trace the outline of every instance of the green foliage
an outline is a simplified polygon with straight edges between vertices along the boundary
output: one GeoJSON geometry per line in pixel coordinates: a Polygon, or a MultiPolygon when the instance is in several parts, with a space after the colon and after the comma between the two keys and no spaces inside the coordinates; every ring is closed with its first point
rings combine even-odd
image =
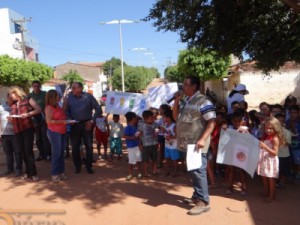
{"type": "Polygon", "coordinates": [[[174,82],[183,83],[184,77],[184,75],[180,73],[179,74],[178,67],[177,65],[174,66],[170,66],[165,69],[164,73],[164,77],[170,82],[174,82]]]}
{"type": "Polygon", "coordinates": [[[42,84],[53,77],[53,69],[46,65],[35,62],[29,61],[25,61],[21,59],[15,59],[10,57],[6,55],[2,55],[0,58],[0,85],[7,86],[11,86],[16,85],[26,89],[30,86],[31,82],[38,79],[42,84]]]}
{"type": "MultiPolygon", "coordinates": [[[[147,86],[154,78],[159,77],[159,73],[158,73],[157,69],[153,68],[139,67],[128,66],[124,66],[124,77],[125,91],[134,92],[138,92],[141,90],[146,88],[147,86]]],[[[121,68],[119,66],[114,72],[114,74],[111,79],[112,79],[112,85],[114,90],[122,90],[121,68]]]]}
{"type": "Polygon", "coordinates": [[[70,70],[69,72],[63,75],[61,79],[66,81],[69,82],[70,86],[73,82],[79,82],[83,83],[84,80],[80,74],[75,70],[70,70]]]}
{"type": "Polygon", "coordinates": [[[194,48],[184,50],[180,52],[178,62],[178,73],[186,75],[194,75],[199,76],[200,80],[204,81],[212,79],[217,79],[227,75],[228,68],[231,62],[230,57],[222,57],[215,52],[206,49],[194,48]]]}
{"type": "MultiPolygon", "coordinates": [[[[114,73],[114,70],[118,68],[119,67],[121,67],[121,60],[114,57],[113,56],[110,60],[106,61],[102,67],[105,75],[111,75],[111,77],[114,73]]],[[[128,65],[125,62],[124,61],[124,66],[128,65]]]]}
{"type": "Polygon", "coordinates": [[[272,69],[277,69],[287,61],[293,60],[300,63],[300,17],[288,6],[281,1],[249,0],[188,0],[172,1],[174,0],[158,0],[153,6],[145,20],[154,20],[154,25],[158,30],[178,32],[181,40],[189,45],[213,50],[224,56],[233,54],[243,60],[243,56],[247,56],[252,60],[256,60],[258,68],[268,71],[272,69]]]}

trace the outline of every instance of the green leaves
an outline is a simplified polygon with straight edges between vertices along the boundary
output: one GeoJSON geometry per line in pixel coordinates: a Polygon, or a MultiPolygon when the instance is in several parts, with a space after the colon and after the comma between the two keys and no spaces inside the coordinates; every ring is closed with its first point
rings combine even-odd
{"type": "Polygon", "coordinates": [[[0,58],[0,85],[7,86],[11,86],[16,85],[26,89],[28,88],[33,80],[38,80],[43,83],[53,77],[53,70],[51,67],[35,62],[29,61],[25,61],[21,59],[15,59],[10,57],[6,55],[2,55],[0,58]]]}
{"type": "MultiPolygon", "coordinates": [[[[136,67],[125,65],[124,68],[124,75],[125,91],[134,92],[138,92],[141,90],[146,88],[147,86],[154,78],[159,77],[159,74],[156,68],[151,68],[141,67],[143,66],[136,67]]],[[[114,70],[114,74],[111,79],[113,88],[115,90],[122,90],[121,68],[119,66],[118,68],[114,70]]]]}
{"type": "Polygon", "coordinates": [[[178,63],[178,73],[186,75],[194,75],[199,76],[200,80],[204,81],[212,79],[217,79],[227,75],[228,68],[230,64],[230,57],[221,57],[218,53],[206,49],[196,48],[192,48],[180,52],[178,63]]]}
{"type": "Polygon", "coordinates": [[[199,47],[203,49],[210,49],[225,57],[232,54],[243,60],[243,56],[247,55],[250,59],[258,61],[257,66],[261,69],[268,71],[272,69],[277,69],[287,61],[295,61],[300,63],[300,16],[293,11],[289,6],[280,1],[250,0],[182,0],[178,1],[168,0],[158,0],[153,6],[145,20],[154,20],[154,25],[158,30],[178,32],[180,36],[181,41],[188,43],[189,47],[199,47]]]}
{"type": "Polygon", "coordinates": [[[83,83],[84,80],[80,74],[75,70],[70,70],[68,73],[63,75],[61,79],[69,82],[70,86],[73,82],[79,82],[83,83]]]}

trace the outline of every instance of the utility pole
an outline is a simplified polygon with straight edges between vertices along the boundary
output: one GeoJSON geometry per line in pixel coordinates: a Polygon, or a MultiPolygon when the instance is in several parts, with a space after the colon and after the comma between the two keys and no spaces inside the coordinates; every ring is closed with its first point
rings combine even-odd
{"type": "Polygon", "coordinates": [[[22,45],[23,59],[26,60],[26,48],[25,43],[24,32],[28,31],[24,28],[24,24],[27,22],[31,22],[32,18],[30,17],[31,18],[26,18],[28,19],[24,18],[19,20],[13,20],[12,18],[12,22],[15,23],[19,24],[20,25],[21,37],[22,40],[21,41],[22,45]]]}

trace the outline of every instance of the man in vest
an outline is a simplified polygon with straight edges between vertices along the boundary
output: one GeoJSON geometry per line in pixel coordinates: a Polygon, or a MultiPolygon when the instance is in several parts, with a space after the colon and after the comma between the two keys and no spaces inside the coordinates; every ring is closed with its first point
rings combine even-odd
{"type": "Polygon", "coordinates": [[[210,203],[207,180],[206,170],[207,164],[207,153],[210,141],[210,136],[214,128],[216,115],[214,105],[203,95],[199,92],[200,82],[199,77],[189,76],[183,81],[183,92],[185,95],[184,104],[180,105],[182,94],[176,94],[174,101],[173,115],[177,122],[177,126],[176,130],[177,134],[177,146],[180,151],[186,153],[188,145],[195,144],[195,149],[197,150],[201,149],[202,157],[198,160],[203,160],[200,168],[190,171],[192,178],[194,191],[192,197],[184,200],[185,203],[190,204],[194,204],[194,207],[189,210],[187,214],[192,215],[197,215],[210,210],[210,203]]]}

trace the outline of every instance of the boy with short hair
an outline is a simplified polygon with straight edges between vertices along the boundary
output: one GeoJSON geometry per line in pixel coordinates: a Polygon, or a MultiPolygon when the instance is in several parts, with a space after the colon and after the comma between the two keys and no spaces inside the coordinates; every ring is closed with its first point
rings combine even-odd
{"type": "Polygon", "coordinates": [[[143,123],[139,124],[140,137],[141,143],[140,141],[140,146],[142,150],[142,160],[144,164],[144,176],[145,178],[149,177],[148,171],[148,167],[151,159],[152,169],[152,173],[153,175],[157,175],[157,169],[156,164],[158,155],[157,151],[158,147],[158,140],[157,133],[159,130],[159,125],[153,121],[155,120],[153,112],[149,110],[145,110],[142,114],[143,119],[143,123]]]}
{"type": "Polygon", "coordinates": [[[138,170],[138,174],[137,178],[140,179],[142,178],[141,169],[141,163],[142,161],[141,152],[138,146],[139,142],[139,133],[137,127],[138,119],[137,115],[133,112],[129,112],[125,114],[125,116],[127,121],[127,125],[124,130],[123,138],[125,138],[127,147],[128,155],[128,161],[129,165],[128,170],[129,173],[127,177],[126,176],[126,181],[130,181],[132,179],[133,175],[132,176],[133,172],[134,165],[137,165],[138,170]]]}

